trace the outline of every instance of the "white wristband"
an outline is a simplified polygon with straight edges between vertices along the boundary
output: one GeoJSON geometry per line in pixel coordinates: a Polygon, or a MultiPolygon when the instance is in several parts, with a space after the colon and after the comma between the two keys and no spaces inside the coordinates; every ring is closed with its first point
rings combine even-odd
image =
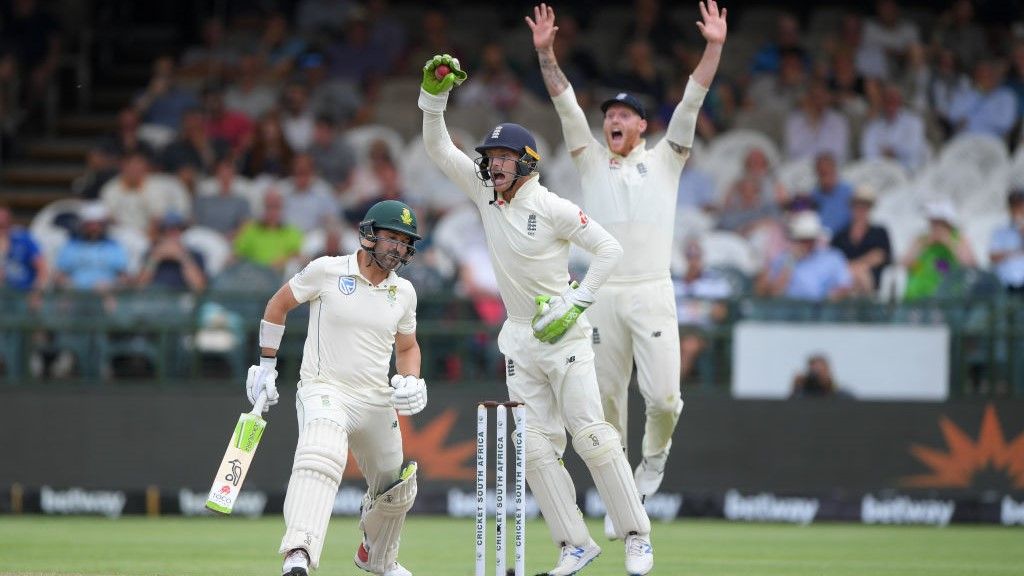
{"type": "Polygon", "coordinates": [[[268,348],[276,350],[279,348],[285,330],[285,326],[272,323],[265,320],[261,319],[259,333],[259,346],[262,348],[268,348]]]}
{"type": "Polygon", "coordinates": [[[427,92],[421,88],[418,103],[420,109],[426,112],[441,114],[445,111],[448,99],[449,91],[445,91],[438,95],[434,95],[427,92]]]}

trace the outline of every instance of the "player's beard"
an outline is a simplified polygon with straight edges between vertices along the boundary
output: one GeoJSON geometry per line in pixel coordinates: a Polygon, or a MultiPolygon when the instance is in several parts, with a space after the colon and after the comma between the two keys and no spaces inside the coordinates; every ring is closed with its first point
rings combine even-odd
{"type": "Polygon", "coordinates": [[[368,250],[372,261],[377,266],[383,270],[388,271],[396,270],[407,262],[407,259],[403,259],[397,248],[388,249],[386,250],[381,247],[379,242],[372,250],[368,250]]]}

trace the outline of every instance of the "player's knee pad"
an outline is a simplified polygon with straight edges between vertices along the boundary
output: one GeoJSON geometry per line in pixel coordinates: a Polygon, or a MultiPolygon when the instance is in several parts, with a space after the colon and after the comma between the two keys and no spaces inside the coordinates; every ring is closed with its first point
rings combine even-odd
{"type": "Polygon", "coordinates": [[[365,496],[360,525],[364,533],[364,547],[367,553],[366,565],[374,572],[382,573],[396,561],[400,539],[400,533],[407,513],[413,505],[418,490],[416,477],[417,467],[416,462],[410,462],[402,471],[398,480],[390,487],[375,497],[365,496]]]}
{"type": "Polygon", "coordinates": [[[577,431],[573,436],[573,446],[579,456],[589,467],[600,466],[622,455],[622,445],[620,436],[613,426],[603,421],[599,421],[587,425],[577,431]]]}
{"type": "Polygon", "coordinates": [[[316,419],[309,422],[302,432],[296,450],[293,465],[293,471],[308,471],[321,474],[336,483],[340,483],[347,461],[348,447],[347,434],[341,426],[332,420],[324,419],[316,419]]]}
{"type": "Polygon", "coordinates": [[[678,418],[683,408],[684,403],[677,391],[676,393],[668,396],[651,398],[646,401],[646,414],[649,416],[663,414],[669,415],[678,418]]]}
{"type": "Polygon", "coordinates": [[[559,454],[554,444],[547,436],[536,430],[527,427],[525,435],[525,452],[526,470],[530,471],[538,469],[546,465],[553,464],[557,464],[559,458],[559,454]]]}
{"type": "Polygon", "coordinates": [[[590,539],[581,513],[576,504],[576,492],[572,480],[559,457],[556,447],[549,437],[528,427],[526,433],[526,479],[543,516],[549,527],[553,542],[557,545],[567,543],[578,546],[583,545],[590,539]]]}

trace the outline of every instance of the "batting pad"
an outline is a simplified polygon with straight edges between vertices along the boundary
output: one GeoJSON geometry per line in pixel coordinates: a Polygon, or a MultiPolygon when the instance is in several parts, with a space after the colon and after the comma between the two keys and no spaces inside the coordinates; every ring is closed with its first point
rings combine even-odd
{"type": "Polygon", "coordinates": [[[623,538],[632,532],[642,535],[650,534],[650,522],[637,490],[634,477],[622,448],[619,435],[610,424],[602,421],[586,425],[573,436],[573,447],[587,466],[604,503],[619,538],[623,538]]]}
{"type": "Polygon", "coordinates": [[[546,436],[527,427],[526,436],[525,472],[528,485],[548,526],[553,542],[559,546],[566,544],[577,546],[586,546],[591,540],[583,519],[582,514],[576,504],[576,491],[571,477],[558,457],[554,446],[546,436]]]}
{"type": "Polygon", "coordinates": [[[309,555],[311,568],[317,568],[329,520],[333,509],[335,498],[346,464],[348,449],[348,439],[345,430],[335,422],[325,419],[314,419],[307,424],[300,434],[284,505],[284,514],[286,529],[279,552],[284,553],[296,548],[305,549],[309,555]]]}
{"type": "Polygon", "coordinates": [[[368,496],[364,497],[364,503],[359,527],[364,531],[364,545],[368,554],[367,567],[375,573],[382,573],[397,560],[401,532],[407,512],[412,508],[417,492],[417,483],[416,478],[417,466],[416,462],[410,462],[403,470],[397,483],[372,500],[368,496]]]}

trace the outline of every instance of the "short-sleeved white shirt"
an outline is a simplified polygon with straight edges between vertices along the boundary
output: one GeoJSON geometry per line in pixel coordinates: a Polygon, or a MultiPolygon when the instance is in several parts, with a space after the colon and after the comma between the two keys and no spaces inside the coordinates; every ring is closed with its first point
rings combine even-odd
{"type": "Polygon", "coordinates": [[[411,283],[392,272],[378,285],[373,285],[360,273],[356,255],[327,256],[316,259],[288,281],[296,300],[311,303],[309,323],[300,370],[301,382],[327,382],[338,386],[371,404],[390,406],[389,367],[397,333],[410,334],[415,333],[417,296],[411,283]]]}

